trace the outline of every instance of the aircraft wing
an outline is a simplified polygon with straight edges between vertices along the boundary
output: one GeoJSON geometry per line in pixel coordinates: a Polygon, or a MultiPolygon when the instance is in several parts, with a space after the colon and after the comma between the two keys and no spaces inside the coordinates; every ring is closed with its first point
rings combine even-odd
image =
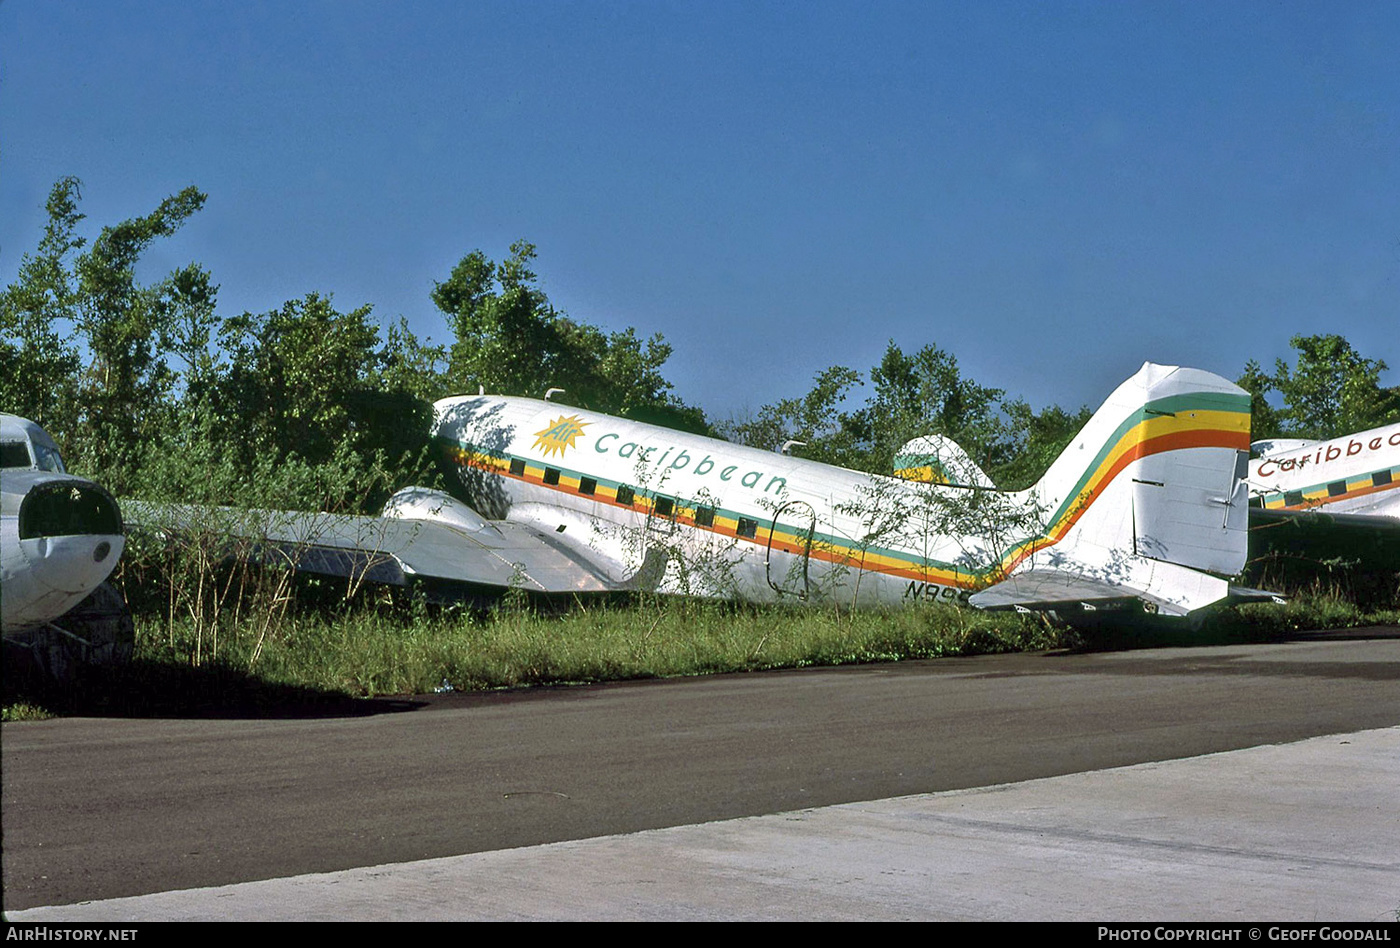
{"type": "Polygon", "coordinates": [[[508,521],[483,521],[474,529],[442,522],[381,517],[172,505],[127,501],[123,506],[128,524],[142,529],[185,536],[205,535],[231,544],[248,543],[250,555],[261,560],[278,559],[297,570],[400,586],[419,579],[462,586],[501,590],[516,588],[542,593],[595,592],[632,588],[629,578],[619,578],[616,566],[527,523],[508,521]]]}

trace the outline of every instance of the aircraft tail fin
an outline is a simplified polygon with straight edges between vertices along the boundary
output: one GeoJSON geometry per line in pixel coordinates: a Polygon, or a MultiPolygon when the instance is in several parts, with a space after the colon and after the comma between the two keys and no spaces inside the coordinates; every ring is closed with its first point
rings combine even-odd
{"type": "Polygon", "coordinates": [[[1217,577],[1237,574],[1245,564],[1247,539],[1247,479],[1250,400],[1248,394],[1225,379],[1202,370],[1147,364],[1114,392],[1027,495],[1045,523],[1039,536],[1018,548],[1005,564],[1011,579],[973,597],[974,604],[989,606],[1025,604],[1025,600],[1002,602],[1012,591],[1054,587],[1056,583],[1028,582],[1029,576],[1061,575],[1068,599],[1100,598],[1137,598],[1156,611],[1180,616],[1229,595],[1228,582],[1217,577]]]}
{"type": "Polygon", "coordinates": [[[995,484],[955,441],[943,435],[933,434],[913,439],[901,447],[894,460],[894,475],[900,478],[934,484],[993,489],[995,484]]]}

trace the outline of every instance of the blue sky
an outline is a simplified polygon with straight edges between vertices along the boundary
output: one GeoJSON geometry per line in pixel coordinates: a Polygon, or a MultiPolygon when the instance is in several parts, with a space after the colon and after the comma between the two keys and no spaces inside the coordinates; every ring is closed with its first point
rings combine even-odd
{"type": "Polygon", "coordinates": [[[332,294],[342,310],[369,303],[384,324],[402,314],[418,334],[449,341],[428,293],[473,248],[499,259],[518,237],[537,244],[543,287],[560,310],[607,328],[659,332],[676,348],[667,371],[681,397],[719,418],[806,391],[814,374],[833,363],[868,370],[892,338],[908,352],[932,342],[955,354],[967,375],[1043,404],[1096,404],[1145,360],[1192,365],[1236,377],[1251,356],[1270,365],[1295,333],[1342,332],[1364,355],[1391,363],[1385,383],[1400,383],[1400,3],[746,2],[66,2],[0,0],[0,281],[8,283],[41,234],[44,196],[59,176],[78,175],[91,228],[141,214],[187,184],[209,193],[208,205],[174,238],[152,248],[148,278],[195,259],[213,271],[225,315],[270,309],[313,290],[332,294]]]}

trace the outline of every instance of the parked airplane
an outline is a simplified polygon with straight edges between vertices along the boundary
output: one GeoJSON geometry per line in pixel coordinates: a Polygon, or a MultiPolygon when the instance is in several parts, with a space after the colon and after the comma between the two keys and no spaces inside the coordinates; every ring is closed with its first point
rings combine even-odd
{"type": "MultiPolygon", "coordinates": [[[[1096,609],[1135,604],[1150,612],[1182,616],[1227,597],[1246,555],[1249,398],[1241,389],[1210,372],[1148,364],[1115,391],[1036,486],[1018,494],[877,476],[533,399],[482,395],[450,397],[435,404],[435,432],[457,496],[415,487],[398,493],[379,518],[260,512],[238,529],[276,546],[297,568],[403,584],[412,579],[549,593],[636,589],[760,600],[830,600],[860,606],[930,600],[965,601],[986,608],[1096,609]]],[[[145,505],[127,504],[129,517],[153,525],[161,518],[145,505]]]]}
{"type": "Polygon", "coordinates": [[[1254,446],[1261,456],[1250,463],[1250,493],[1261,508],[1271,511],[1311,511],[1400,517],[1400,460],[1400,423],[1323,441],[1264,441],[1254,446]]]}
{"type": "Polygon", "coordinates": [[[1338,565],[1363,565],[1373,579],[1400,568],[1400,450],[1400,423],[1323,441],[1287,440],[1255,443],[1254,448],[1261,456],[1250,462],[1252,556],[1306,570],[1323,569],[1325,575],[1338,565]]]}
{"type": "MultiPolygon", "coordinates": [[[[1257,440],[1250,446],[1258,457],[1250,463],[1250,523],[1254,536],[1250,559],[1266,556],[1306,557],[1313,560],[1360,560],[1379,568],[1400,568],[1400,489],[1400,424],[1395,424],[1324,441],[1300,439],[1257,440]]],[[[895,475],[911,480],[974,487],[993,487],[991,480],[957,444],[940,435],[911,440],[895,458],[895,475]]]]}
{"type": "Polygon", "coordinates": [[[62,677],[73,662],[121,661],[130,658],[134,629],[122,597],[105,582],[118,561],[125,542],[120,509],[108,492],[90,481],[67,474],[55,442],[39,425],[14,415],[0,413],[0,633],[6,646],[26,648],[42,668],[62,677]]]}

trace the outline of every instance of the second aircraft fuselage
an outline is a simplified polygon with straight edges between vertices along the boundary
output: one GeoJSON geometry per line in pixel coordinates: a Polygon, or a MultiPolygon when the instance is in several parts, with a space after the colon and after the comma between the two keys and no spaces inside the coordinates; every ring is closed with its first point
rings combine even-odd
{"type": "Polygon", "coordinates": [[[1400,424],[1373,429],[1268,455],[1250,462],[1251,493],[1266,510],[1301,510],[1324,509],[1328,512],[1400,516],[1400,430],[1400,424]]]}

